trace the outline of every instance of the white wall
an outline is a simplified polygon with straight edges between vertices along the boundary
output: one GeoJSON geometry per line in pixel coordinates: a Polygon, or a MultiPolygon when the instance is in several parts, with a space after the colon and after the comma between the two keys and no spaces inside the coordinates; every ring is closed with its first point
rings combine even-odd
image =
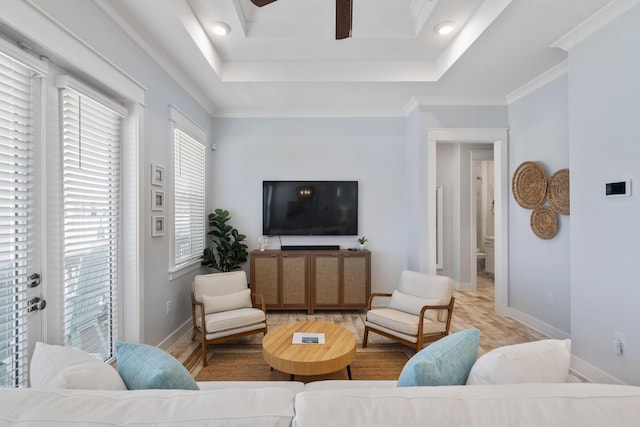
{"type": "MultiPolygon", "coordinates": [[[[214,120],[212,140],[218,145],[215,151],[209,151],[211,168],[208,172],[208,183],[213,195],[209,211],[218,208],[229,210],[232,218],[231,222],[241,233],[246,234],[250,250],[256,249],[258,237],[262,235],[262,180],[355,180],[359,182],[359,235],[368,236],[367,248],[372,251],[372,291],[390,291],[396,288],[400,271],[407,266],[408,191],[407,191],[405,118],[389,118],[353,119],[337,118],[307,119],[301,118],[241,119],[222,118],[214,120]]],[[[336,244],[345,249],[356,245],[354,237],[320,236],[282,236],[282,244],[336,244]]],[[[270,248],[277,249],[281,243],[275,236],[270,239],[270,248]]]]}
{"type": "MultiPolygon", "coordinates": [[[[558,232],[553,239],[543,240],[534,235],[530,225],[531,210],[520,207],[511,193],[509,200],[509,304],[511,308],[534,318],[550,327],[569,334],[571,330],[570,321],[571,306],[570,289],[570,260],[569,253],[570,225],[576,211],[573,198],[571,216],[558,215],[559,225],[558,232]],[[553,294],[553,305],[547,304],[547,294],[553,294]]],[[[569,167],[568,105],[567,97],[568,77],[565,75],[509,106],[510,139],[509,144],[509,176],[512,177],[517,167],[525,161],[537,161],[545,171],[548,179],[556,170],[569,167]]],[[[570,173],[572,183],[575,171],[571,169],[570,173]]]]}
{"type": "Polygon", "coordinates": [[[571,323],[574,355],[629,384],[640,385],[640,290],[638,268],[640,257],[640,125],[640,83],[640,7],[636,6],[631,11],[569,51],[570,82],[569,87],[571,173],[571,323]],[[605,182],[630,179],[634,188],[631,198],[608,198],[604,196],[605,182]],[[613,353],[611,344],[614,330],[625,334],[625,351],[621,357],[613,353]]]}

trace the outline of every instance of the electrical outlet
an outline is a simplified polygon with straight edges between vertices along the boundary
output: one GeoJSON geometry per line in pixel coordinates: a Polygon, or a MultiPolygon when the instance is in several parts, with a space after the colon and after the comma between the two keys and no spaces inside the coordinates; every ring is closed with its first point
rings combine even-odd
{"type": "Polygon", "coordinates": [[[168,300],[166,304],[166,314],[169,315],[172,309],[172,300],[168,300]]]}
{"type": "Polygon", "coordinates": [[[547,301],[546,301],[548,305],[553,305],[554,303],[554,297],[553,293],[548,293],[547,296],[547,301]]]}
{"type": "Polygon", "coordinates": [[[615,354],[622,355],[624,351],[625,342],[625,338],[624,334],[616,331],[614,331],[614,336],[612,342],[612,350],[615,354]]]}

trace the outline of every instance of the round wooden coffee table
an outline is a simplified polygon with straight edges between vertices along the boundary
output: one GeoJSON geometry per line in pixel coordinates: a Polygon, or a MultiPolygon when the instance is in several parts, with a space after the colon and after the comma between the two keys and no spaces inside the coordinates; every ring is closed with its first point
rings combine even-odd
{"type": "Polygon", "coordinates": [[[264,359],[273,369],[290,374],[292,380],[298,375],[319,375],[331,373],[346,368],[350,380],[351,376],[350,364],[356,356],[356,341],[353,333],[342,327],[331,323],[316,321],[301,321],[280,326],[270,330],[264,337],[262,342],[264,359]],[[325,344],[292,344],[294,332],[319,333],[325,333],[325,344]]]}

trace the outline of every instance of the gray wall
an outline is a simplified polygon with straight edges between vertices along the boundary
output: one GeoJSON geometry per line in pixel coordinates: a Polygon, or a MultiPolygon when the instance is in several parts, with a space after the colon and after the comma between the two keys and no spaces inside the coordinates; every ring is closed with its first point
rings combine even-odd
{"type": "MultiPolygon", "coordinates": [[[[527,314],[567,334],[571,333],[570,318],[571,309],[570,286],[570,261],[569,252],[570,227],[572,216],[558,215],[559,225],[558,232],[553,239],[543,240],[534,235],[530,225],[531,210],[518,206],[511,192],[509,199],[509,302],[511,308],[527,314]],[[546,303],[549,293],[553,298],[553,305],[546,303]]],[[[545,171],[548,179],[556,170],[569,167],[568,102],[567,98],[568,80],[566,74],[526,97],[515,102],[509,106],[509,176],[511,177],[519,165],[526,161],[536,161],[545,171]]],[[[570,170],[572,181],[574,171],[570,170]]]]}
{"type": "Polygon", "coordinates": [[[571,163],[571,316],[573,351],[578,357],[631,384],[640,385],[640,290],[637,266],[640,259],[640,193],[637,188],[640,183],[640,127],[638,123],[640,115],[640,6],[636,6],[627,14],[569,51],[570,80],[569,85],[569,120],[571,163]],[[632,197],[607,199],[604,195],[605,182],[632,179],[632,197]],[[620,357],[610,350],[614,331],[625,333],[625,353],[620,357]]]}

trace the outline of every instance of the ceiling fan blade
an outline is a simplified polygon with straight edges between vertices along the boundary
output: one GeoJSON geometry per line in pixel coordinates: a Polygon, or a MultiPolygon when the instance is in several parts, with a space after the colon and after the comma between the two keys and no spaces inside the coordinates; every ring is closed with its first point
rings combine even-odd
{"type": "Polygon", "coordinates": [[[352,33],[352,22],[353,4],[353,0],[336,0],[336,39],[343,39],[351,37],[352,33]]]}
{"type": "Polygon", "coordinates": [[[277,0],[251,0],[251,1],[255,6],[260,7],[264,6],[276,1],[277,0]]]}

